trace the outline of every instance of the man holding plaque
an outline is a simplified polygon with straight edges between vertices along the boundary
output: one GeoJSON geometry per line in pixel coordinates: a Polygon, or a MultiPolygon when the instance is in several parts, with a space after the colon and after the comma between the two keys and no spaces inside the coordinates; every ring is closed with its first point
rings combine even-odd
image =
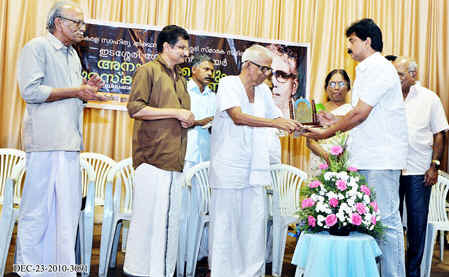
{"type": "Polygon", "coordinates": [[[344,131],[351,130],[348,145],[351,165],[357,167],[366,178],[369,186],[373,187],[377,195],[377,199],[381,217],[385,228],[384,236],[379,243],[382,250],[382,257],[381,268],[382,276],[405,276],[404,255],[404,240],[401,221],[399,213],[399,178],[402,170],[406,165],[408,143],[407,122],[404,102],[402,98],[401,85],[399,78],[393,65],[380,54],[383,48],[382,35],[380,28],[370,19],[363,19],[352,24],[345,32],[348,39],[348,52],[354,60],[359,62],[356,68],[356,78],[353,86],[352,101],[353,110],[339,120],[327,113],[320,113],[321,124],[330,125],[327,129],[313,128],[307,128],[308,132],[303,135],[315,139],[323,139],[333,136],[338,131],[344,131]]]}
{"type": "Polygon", "coordinates": [[[211,141],[211,160],[209,180],[212,188],[210,208],[211,218],[211,225],[209,245],[209,255],[212,277],[245,276],[263,276],[265,252],[265,201],[264,186],[270,183],[268,143],[269,139],[267,127],[272,127],[292,132],[299,128],[300,124],[294,120],[282,118],[272,99],[270,90],[263,82],[271,72],[272,55],[268,49],[259,45],[254,45],[243,52],[241,73],[237,76],[228,76],[221,79],[218,88],[215,117],[213,123],[211,141]]]}

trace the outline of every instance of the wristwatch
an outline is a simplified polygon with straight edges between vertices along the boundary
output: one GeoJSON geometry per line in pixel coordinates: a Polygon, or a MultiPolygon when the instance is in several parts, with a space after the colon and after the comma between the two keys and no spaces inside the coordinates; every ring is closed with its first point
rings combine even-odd
{"type": "Polygon", "coordinates": [[[435,168],[438,169],[440,165],[440,161],[438,160],[432,160],[431,162],[432,166],[433,164],[435,168]]]}

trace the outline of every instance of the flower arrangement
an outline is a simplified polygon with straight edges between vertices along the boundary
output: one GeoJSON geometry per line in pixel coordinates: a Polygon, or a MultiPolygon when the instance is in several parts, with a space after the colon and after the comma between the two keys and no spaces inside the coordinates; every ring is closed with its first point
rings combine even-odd
{"type": "Polygon", "coordinates": [[[328,231],[332,234],[341,235],[346,235],[353,231],[364,233],[377,237],[381,236],[383,229],[380,219],[379,212],[374,192],[366,183],[364,176],[359,173],[357,168],[347,165],[348,157],[348,152],[345,150],[344,139],[330,149],[329,158],[329,164],[323,163],[319,165],[320,174],[312,178],[302,191],[304,197],[300,204],[301,209],[298,213],[301,221],[300,229],[312,232],[328,231]]]}

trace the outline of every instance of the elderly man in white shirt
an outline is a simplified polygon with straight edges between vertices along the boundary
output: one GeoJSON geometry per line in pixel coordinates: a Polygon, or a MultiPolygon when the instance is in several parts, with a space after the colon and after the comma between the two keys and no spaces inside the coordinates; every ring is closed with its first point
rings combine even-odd
{"type": "Polygon", "coordinates": [[[407,122],[404,102],[402,97],[400,80],[393,65],[380,54],[383,48],[382,35],[380,28],[370,19],[363,19],[352,24],[345,32],[348,39],[348,52],[354,60],[360,62],[356,68],[356,77],[353,87],[352,100],[353,110],[339,120],[327,113],[320,116],[321,121],[331,125],[328,129],[309,128],[310,133],[305,133],[305,136],[315,139],[327,138],[339,131],[351,130],[348,143],[351,164],[359,169],[361,174],[365,176],[368,184],[375,189],[382,222],[385,227],[384,237],[379,241],[382,252],[381,272],[383,276],[405,276],[404,255],[404,240],[399,210],[399,179],[401,171],[406,165],[408,143],[407,122]]]}
{"type": "Polygon", "coordinates": [[[445,133],[449,126],[441,101],[435,93],[423,87],[416,81],[417,73],[417,63],[405,57],[399,57],[394,63],[401,81],[403,95],[405,102],[408,123],[409,141],[407,164],[400,178],[400,209],[402,213],[402,204],[405,197],[407,216],[407,251],[406,272],[408,277],[421,277],[420,267],[424,251],[429,204],[432,185],[436,183],[438,178],[438,169],[444,149],[444,139],[445,133]]]}
{"type": "Polygon", "coordinates": [[[227,276],[263,276],[265,249],[265,232],[266,224],[264,186],[270,183],[267,129],[261,127],[272,127],[292,132],[299,128],[300,124],[295,121],[280,117],[279,110],[275,106],[269,88],[262,82],[270,75],[272,57],[269,50],[259,45],[254,45],[243,52],[241,73],[237,76],[227,76],[220,80],[217,97],[217,107],[212,129],[211,150],[210,182],[212,189],[210,212],[211,212],[211,226],[209,244],[209,257],[212,277],[227,276]]]}
{"type": "MultiPolygon", "coordinates": [[[[21,95],[26,104],[26,108],[23,123],[22,140],[26,153],[27,172],[25,180],[20,208],[17,243],[17,259],[16,264],[33,265],[75,264],[75,241],[81,205],[81,178],[79,157],[82,144],[83,103],[89,100],[106,100],[96,91],[104,84],[99,77],[93,77],[88,81],[82,80],[80,59],[72,45],[83,40],[85,28],[83,12],[76,3],[60,1],[55,3],[48,15],[47,28],[49,32],[46,36],[36,38],[27,43],[20,54],[17,75],[21,95]]],[[[49,276],[48,271],[39,273],[25,273],[20,276],[49,276]]],[[[75,272],[61,273],[57,276],[76,276],[75,272]]]]}

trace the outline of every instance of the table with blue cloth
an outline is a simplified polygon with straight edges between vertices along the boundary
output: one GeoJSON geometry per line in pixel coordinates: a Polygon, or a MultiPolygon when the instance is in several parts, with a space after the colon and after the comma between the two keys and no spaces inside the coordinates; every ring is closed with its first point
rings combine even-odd
{"type": "Polygon", "coordinates": [[[356,232],[351,233],[349,236],[338,236],[330,235],[325,231],[320,233],[302,233],[297,243],[293,258],[292,259],[292,264],[297,265],[296,276],[301,276],[301,272],[306,277],[314,277],[318,276],[323,277],[372,277],[379,276],[376,260],[382,253],[375,239],[369,235],[356,232]]]}

